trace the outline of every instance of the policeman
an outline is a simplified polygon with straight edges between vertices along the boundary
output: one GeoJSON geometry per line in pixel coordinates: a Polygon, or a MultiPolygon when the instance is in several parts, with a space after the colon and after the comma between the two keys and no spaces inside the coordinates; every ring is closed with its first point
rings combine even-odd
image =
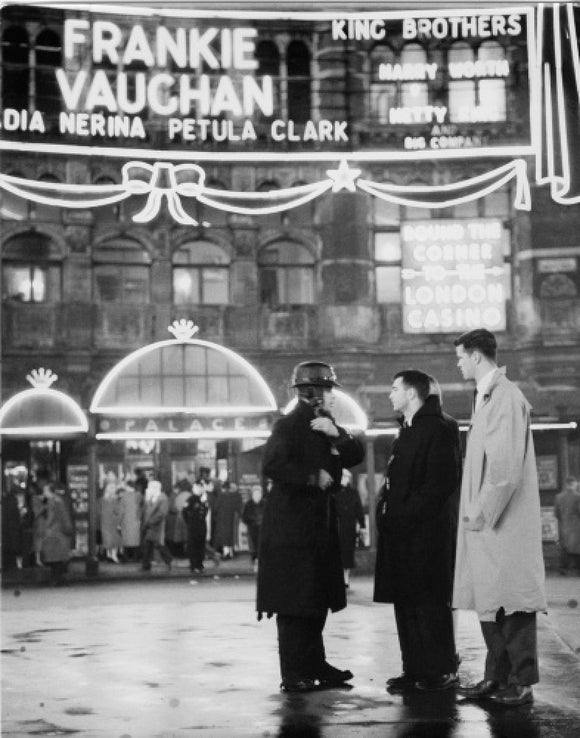
{"type": "Polygon", "coordinates": [[[325,362],[309,361],[296,365],[290,383],[295,389],[298,401],[294,409],[276,422],[265,448],[263,474],[273,483],[266,499],[261,536],[257,590],[257,616],[277,614],[278,642],[283,692],[296,692],[341,685],[353,678],[352,672],[332,667],[326,660],[322,634],[329,609],[335,613],[346,606],[334,495],[340,486],[342,469],[360,463],[364,457],[364,444],[335,423],[331,413],[334,387],[339,386],[333,368],[325,362]]]}

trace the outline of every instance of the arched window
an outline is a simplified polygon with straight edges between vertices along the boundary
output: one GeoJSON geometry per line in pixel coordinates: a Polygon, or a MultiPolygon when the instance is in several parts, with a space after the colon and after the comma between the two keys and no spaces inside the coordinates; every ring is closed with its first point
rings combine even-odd
{"type": "Polygon", "coordinates": [[[28,232],[10,238],[3,247],[2,256],[2,299],[25,303],[52,303],[59,302],[61,298],[61,256],[58,249],[49,237],[36,232],[28,232]]]}
{"type": "Polygon", "coordinates": [[[301,41],[292,41],[287,47],[286,59],[288,82],[288,119],[298,122],[304,122],[311,118],[311,85],[310,54],[306,44],[301,41]]]}
{"type": "Polygon", "coordinates": [[[274,90],[274,111],[280,110],[281,106],[280,71],[280,54],[278,48],[274,42],[269,40],[260,41],[256,46],[255,57],[258,63],[258,67],[255,74],[259,77],[267,75],[272,77],[274,90]]]}
{"type": "Polygon", "coordinates": [[[2,34],[1,46],[2,54],[2,108],[27,109],[29,102],[29,40],[26,30],[19,26],[9,26],[2,34]]]}
{"type": "Polygon", "coordinates": [[[314,303],[314,276],[315,258],[308,248],[301,244],[294,241],[280,240],[269,244],[261,249],[258,258],[260,299],[262,304],[272,307],[292,305],[309,304],[314,303]]]}
{"type": "Polygon", "coordinates": [[[506,78],[509,72],[509,68],[504,48],[497,41],[486,41],[477,48],[472,47],[465,42],[454,43],[448,52],[448,99],[449,117],[452,122],[502,121],[507,119],[506,78]]]}
{"type": "Polygon", "coordinates": [[[147,304],[150,299],[150,256],[144,247],[134,239],[119,237],[99,244],[93,251],[94,298],[96,302],[131,304],[147,304]]]}
{"type": "Polygon", "coordinates": [[[44,29],[37,35],[35,43],[35,104],[36,108],[46,113],[57,114],[61,109],[61,96],[55,73],[55,69],[62,66],[62,57],[61,40],[58,34],[48,29],[44,29]]]}
{"type": "Polygon", "coordinates": [[[230,259],[225,249],[210,241],[197,240],[183,244],[175,253],[173,259],[173,301],[175,305],[193,304],[220,305],[229,304],[229,269],[230,259]]]}
{"type": "Polygon", "coordinates": [[[370,110],[372,119],[378,123],[390,123],[389,110],[398,107],[409,107],[424,106],[428,104],[428,85],[426,81],[407,81],[400,79],[408,65],[424,65],[428,62],[426,50],[419,44],[415,43],[409,43],[404,46],[398,56],[388,44],[377,44],[371,52],[371,59],[370,110]]]}

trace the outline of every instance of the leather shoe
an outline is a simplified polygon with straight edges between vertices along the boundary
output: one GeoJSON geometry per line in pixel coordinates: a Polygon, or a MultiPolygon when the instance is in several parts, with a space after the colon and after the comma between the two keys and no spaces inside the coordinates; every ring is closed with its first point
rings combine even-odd
{"type": "Polygon", "coordinates": [[[412,686],[414,685],[416,680],[410,676],[404,673],[401,674],[401,675],[387,679],[386,684],[386,688],[396,688],[412,686]]]}
{"type": "Polygon", "coordinates": [[[292,693],[307,692],[316,690],[317,686],[313,679],[306,678],[290,682],[288,681],[283,681],[280,686],[281,692],[292,693]]]}
{"type": "Polygon", "coordinates": [[[386,684],[386,689],[389,694],[403,694],[417,690],[416,689],[416,680],[404,674],[399,677],[395,677],[388,680],[386,684]]]}
{"type": "Polygon", "coordinates": [[[505,689],[498,692],[490,697],[494,704],[498,704],[504,706],[517,706],[533,703],[533,691],[531,686],[511,685],[505,689]]]}
{"type": "Polygon", "coordinates": [[[453,673],[444,674],[435,679],[426,679],[417,681],[415,685],[416,689],[420,691],[443,691],[454,688],[458,685],[459,681],[457,674],[453,673]]]}
{"type": "Polygon", "coordinates": [[[327,663],[326,662],[321,672],[318,676],[320,686],[326,687],[331,686],[340,686],[353,678],[353,673],[349,670],[341,670],[327,663]]]}
{"type": "Polygon", "coordinates": [[[459,694],[466,699],[473,700],[487,699],[498,692],[500,690],[500,686],[498,682],[494,680],[483,680],[473,685],[460,686],[458,689],[459,694]]]}

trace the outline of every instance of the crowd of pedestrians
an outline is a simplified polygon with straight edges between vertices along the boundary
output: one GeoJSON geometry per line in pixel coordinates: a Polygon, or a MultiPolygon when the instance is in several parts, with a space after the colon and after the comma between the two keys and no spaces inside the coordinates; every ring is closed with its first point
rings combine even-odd
{"type": "MultiPolygon", "coordinates": [[[[232,559],[240,550],[240,528],[242,523],[247,527],[248,545],[256,571],[262,508],[260,484],[247,493],[246,504],[235,482],[224,482],[212,477],[209,468],[203,466],[196,478],[193,473],[180,475],[170,490],[164,490],[160,481],[140,470],[120,477],[110,468],[104,474],[97,495],[97,555],[100,560],[116,564],[137,563],[145,571],[151,570],[154,559],[158,557],[170,572],[174,558],[188,560],[192,574],[203,573],[205,560],[210,559],[218,566],[223,559],[232,559]]],[[[66,583],[65,574],[75,547],[75,523],[71,501],[65,486],[54,481],[50,472],[38,470],[30,481],[25,492],[11,488],[4,490],[2,497],[2,570],[8,571],[20,568],[37,567],[51,571],[50,582],[60,585],[66,583]]]]}

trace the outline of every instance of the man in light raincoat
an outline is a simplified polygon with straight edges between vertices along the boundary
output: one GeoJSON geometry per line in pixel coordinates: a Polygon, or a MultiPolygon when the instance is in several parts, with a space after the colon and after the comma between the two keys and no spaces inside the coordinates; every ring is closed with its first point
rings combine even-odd
{"type": "Polygon", "coordinates": [[[500,705],[515,706],[531,702],[533,698],[532,685],[539,680],[537,654],[536,613],[546,609],[541,533],[540,503],[529,404],[516,385],[505,377],[505,368],[498,368],[496,361],[497,344],[494,334],[484,329],[476,329],[461,335],[455,342],[458,365],[465,379],[476,380],[476,392],[464,466],[459,517],[453,608],[477,610],[487,648],[484,679],[476,685],[460,688],[460,693],[470,700],[491,700],[500,705]]]}

